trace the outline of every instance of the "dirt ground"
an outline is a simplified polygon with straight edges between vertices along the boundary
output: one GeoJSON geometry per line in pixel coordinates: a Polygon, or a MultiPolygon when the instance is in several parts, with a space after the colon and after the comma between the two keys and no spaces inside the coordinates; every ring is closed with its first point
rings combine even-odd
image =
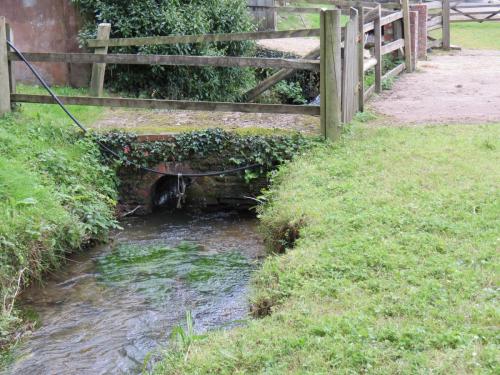
{"type": "Polygon", "coordinates": [[[274,50],[291,53],[296,54],[294,55],[304,56],[315,49],[320,47],[320,42],[318,38],[288,38],[286,39],[272,39],[260,40],[257,44],[262,47],[267,49],[274,50]]]}
{"type": "Polygon", "coordinates": [[[428,60],[419,62],[417,72],[413,74],[404,74],[395,81],[392,90],[386,91],[369,103],[369,107],[377,113],[383,115],[383,123],[402,124],[448,124],[457,123],[470,124],[500,122],[500,51],[470,50],[464,50],[451,53],[437,52],[431,54],[428,60]]]}
{"type": "Polygon", "coordinates": [[[273,114],[258,113],[258,114],[220,112],[153,110],[129,109],[108,109],[102,118],[91,127],[99,131],[115,129],[133,132],[139,134],[167,134],[182,131],[216,127],[228,130],[247,130],[257,128],[272,131],[297,131],[309,134],[319,134],[319,117],[315,116],[301,115],[273,114]]]}

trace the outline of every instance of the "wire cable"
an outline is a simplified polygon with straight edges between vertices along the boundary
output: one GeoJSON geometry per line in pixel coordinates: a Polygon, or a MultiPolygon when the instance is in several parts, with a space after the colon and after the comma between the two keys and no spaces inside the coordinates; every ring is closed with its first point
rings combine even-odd
{"type": "MultiPolygon", "coordinates": [[[[82,130],[84,134],[88,134],[88,129],[69,111],[59,98],[53,91],[37,70],[15,46],[15,45],[7,39],[7,43],[27,66],[34,75],[54,100],[74,123],[82,130]]],[[[198,173],[180,173],[185,177],[195,177],[216,176],[236,173],[237,172],[248,169],[252,169],[263,166],[261,164],[254,164],[220,171],[214,171],[198,173]]],[[[169,176],[179,176],[178,172],[173,173],[163,172],[150,168],[142,166],[132,161],[125,159],[125,163],[142,170],[160,175],[169,176]]],[[[119,160],[124,162],[124,158],[100,141],[96,140],[97,144],[104,150],[119,160]]]]}

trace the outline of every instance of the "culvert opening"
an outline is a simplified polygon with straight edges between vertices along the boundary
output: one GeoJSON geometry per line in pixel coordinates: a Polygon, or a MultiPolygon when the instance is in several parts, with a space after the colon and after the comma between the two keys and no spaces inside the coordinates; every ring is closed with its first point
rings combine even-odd
{"type": "Polygon", "coordinates": [[[191,179],[183,177],[171,176],[163,176],[155,183],[152,189],[152,203],[153,209],[166,208],[174,209],[175,208],[180,208],[184,202],[186,190],[191,183],[191,179]]]}

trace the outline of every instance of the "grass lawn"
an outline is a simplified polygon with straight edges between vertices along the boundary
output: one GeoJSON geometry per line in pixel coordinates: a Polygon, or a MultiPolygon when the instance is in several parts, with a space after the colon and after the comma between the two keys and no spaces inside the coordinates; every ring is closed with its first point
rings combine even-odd
{"type": "MultiPolygon", "coordinates": [[[[315,14],[311,13],[298,14],[294,13],[278,12],[278,30],[290,30],[294,29],[315,28],[320,28],[320,21],[319,12],[315,14]]],[[[291,4],[290,7],[303,7],[308,8],[312,7],[316,8],[333,9],[336,7],[328,3],[317,5],[319,4],[311,4],[307,2],[302,2],[304,3],[291,4]]],[[[345,16],[341,16],[342,18],[342,24],[347,23],[349,17],[345,16]]]]}
{"type": "MultiPolygon", "coordinates": [[[[451,44],[459,46],[466,49],[487,49],[500,50],[500,24],[497,22],[486,22],[482,23],[470,22],[458,22],[451,24],[451,44]]],[[[441,38],[441,30],[436,31],[430,34],[441,38]]]]}
{"type": "Polygon", "coordinates": [[[157,374],[213,373],[222,374],[281,374],[286,373],[309,374],[430,374],[498,373],[498,328],[500,321],[498,306],[498,284],[500,209],[500,125],[396,128],[372,128],[357,126],[338,146],[321,146],[296,160],[281,170],[267,196],[269,201],[262,213],[262,227],[267,239],[273,242],[300,227],[300,238],[287,254],[270,256],[254,277],[252,303],[262,311],[271,310],[271,314],[261,319],[249,320],[245,326],[228,331],[214,332],[202,337],[182,337],[175,349],[168,351],[156,370],[157,374]]]}

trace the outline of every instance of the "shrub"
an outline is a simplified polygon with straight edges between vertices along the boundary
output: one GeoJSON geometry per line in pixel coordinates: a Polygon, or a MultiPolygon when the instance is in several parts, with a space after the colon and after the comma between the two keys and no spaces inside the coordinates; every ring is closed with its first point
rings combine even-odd
{"type": "MultiPolygon", "coordinates": [[[[139,37],[144,36],[222,33],[253,31],[255,28],[248,12],[246,0],[130,0],[126,2],[119,0],[72,0],[78,5],[88,20],[79,35],[82,39],[95,38],[98,23],[107,22],[112,24],[111,37],[139,37]]],[[[243,92],[255,82],[253,70],[246,68],[231,68],[164,66],[117,65],[110,66],[106,84],[113,90],[140,96],[175,99],[212,100],[237,100],[243,92]]],[[[253,50],[253,42],[229,42],[225,43],[207,43],[111,48],[109,52],[120,53],[188,55],[231,56],[250,55],[253,50]]]]}

